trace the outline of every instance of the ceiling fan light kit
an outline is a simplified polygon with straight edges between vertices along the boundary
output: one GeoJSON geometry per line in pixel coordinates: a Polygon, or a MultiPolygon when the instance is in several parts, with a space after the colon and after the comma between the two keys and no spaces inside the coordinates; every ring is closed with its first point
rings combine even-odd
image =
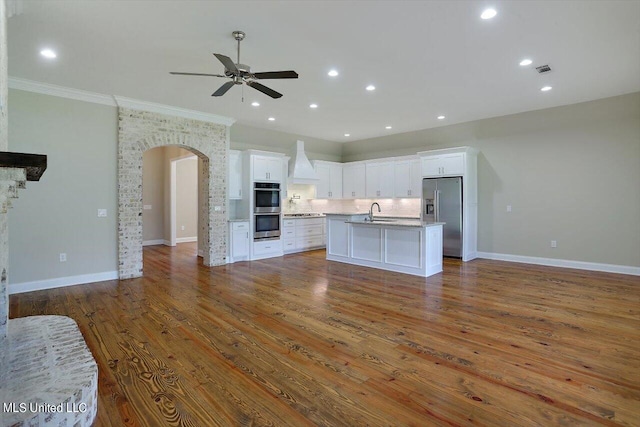
{"type": "Polygon", "coordinates": [[[273,79],[293,79],[298,78],[298,74],[294,70],[280,71],[273,71],[252,73],[250,65],[240,63],[240,42],[245,38],[246,34],[242,31],[232,31],[232,35],[237,42],[237,62],[235,63],[228,56],[216,53],[212,54],[225,66],[224,75],[216,74],[195,73],[183,72],[170,72],[170,74],[175,75],[204,76],[228,78],[232,80],[225,83],[211,95],[217,97],[224,95],[232,86],[245,84],[275,99],[282,97],[282,94],[256,81],[256,80],[273,79]]]}

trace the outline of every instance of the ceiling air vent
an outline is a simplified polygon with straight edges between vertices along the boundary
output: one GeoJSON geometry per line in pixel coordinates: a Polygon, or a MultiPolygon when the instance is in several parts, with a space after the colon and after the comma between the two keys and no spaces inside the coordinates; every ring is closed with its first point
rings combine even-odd
{"type": "Polygon", "coordinates": [[[546,73],[551,71],[551,69],[549,65],[544,65],[536,67],[536,70],[541,74],[546,73]]]}

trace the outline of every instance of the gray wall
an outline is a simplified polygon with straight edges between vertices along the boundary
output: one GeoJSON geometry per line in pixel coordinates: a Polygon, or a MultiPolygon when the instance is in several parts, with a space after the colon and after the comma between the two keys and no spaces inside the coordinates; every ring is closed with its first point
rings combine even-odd
{"type": "Polygon", "coordinates": [[[595,101],[373,139],[352,142],[344,146],[344,162],[413,153],[426,150],[467,145],[480,149],[478,164],[479,212],[479,251],[632,266],[640,266],[640,92],[595,101]],[[550,248],[550,240],[557,240],[558,248],[550,248]],[[512,213],[506,213],[506,205],[512,205],[512,213]]]}
{"type": "Polygon", "coordinates": [[[197,236],[198,214],[198,158],[194,156],[195,157],[178,161],[176,164],[176,238],[189,238],[197,236]]]}
{"type": "Polygon", "coordinates": [[[238,124],[234,124],[231,128],[230,137],[230,148],[236,150],[255,149],[282,153],[288,155],[294,154],[297,140],[301,140],[305,142],[305,152],[310,160],[341,161],[342,157],[343,144],[339,142],[323,140],[306,136],[286,133],[275,131],[255,128],[238,124]]]}
{"type": "Polygon", "coordinates": [[[9,263],[11,271],[10,283],[20,283],[61,277],[117,271],[116,193],[117,135],[118,126],[116,108],[21,91],[9,90],[9,150],[19,152],[39,153],[48,155],[48,167],[40,182],[29,182],[27,191],[22,191],[9,213],[10,243],[9,263]],[[107,218],[97,218],[98,208],[107,208],[107,218]],[[63,252],[67,254],[67,262],[61,263],[58,256],[63,252]]]}

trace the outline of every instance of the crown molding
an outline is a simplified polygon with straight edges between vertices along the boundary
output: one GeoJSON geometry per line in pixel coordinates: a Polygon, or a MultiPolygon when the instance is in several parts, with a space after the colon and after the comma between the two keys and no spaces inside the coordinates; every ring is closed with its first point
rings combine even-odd
{"type": "Polygon", "coordinates": [[[223,116],[161,104],[128,98],[120,96],[113,96],[45,83],[14,77],[9,77],[8,88],[59,97],[109,106],[126,108],[151,112],[229,126],[235,123],[235,119],[223,116]]]}
{"type": "Polygon", "coordinates": [[[219,115],[192,110],[171,106],[133,99],[114,95],[113,97],[118,107],[145,111],[179,117],[229,126],[235,123],[235,119],[219,115]]]}
{"type": "Polygon", "coordinates": [[[118,106],[112,96],[71,88],[14,77],[9,77],[9,88],[65,98],[104,105],[113,106],[118,106]]]}

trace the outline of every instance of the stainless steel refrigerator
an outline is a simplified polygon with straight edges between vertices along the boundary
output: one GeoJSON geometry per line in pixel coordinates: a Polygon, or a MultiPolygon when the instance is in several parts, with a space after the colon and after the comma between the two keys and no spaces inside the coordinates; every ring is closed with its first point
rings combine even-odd
{"type": "Polygon", "coordinates": [[[427,178],[423,179],[422,200],[422,220],[432,222],[442,222],[446,223],[443,227],[443,256],[462,258],[463,213],[462,208],[462,177],[451,177],[449,178],[427,178]]]}

